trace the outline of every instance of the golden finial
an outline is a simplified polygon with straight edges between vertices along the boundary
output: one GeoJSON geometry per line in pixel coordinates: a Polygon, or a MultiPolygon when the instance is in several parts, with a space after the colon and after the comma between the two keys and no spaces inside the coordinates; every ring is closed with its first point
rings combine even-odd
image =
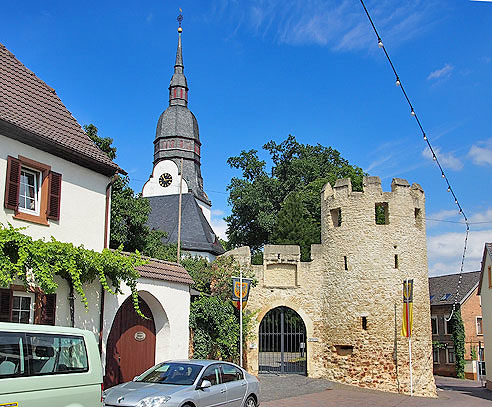
{"type": "Polygon", "coordinates": [[[181,25],[183,18],[182,14],[182,10],[180,7],[179,10],[180,14],[178,15],[177,19],[179,26],[177,30],[179,34],[180,33],[181,34],[183,30],[182,29],[181,25]]]}

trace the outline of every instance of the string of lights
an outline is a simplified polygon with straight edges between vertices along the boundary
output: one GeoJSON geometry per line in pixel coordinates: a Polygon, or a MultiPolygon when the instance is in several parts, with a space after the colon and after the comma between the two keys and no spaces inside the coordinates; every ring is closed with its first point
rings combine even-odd
{"type": "Polygon", "coordinates": [[[395,76],[395,83],[401,90],[410,108],[410,114],[416,121],[424,139],[432,155],[432,157],[438,167],[442,177],[447,186],[447,190],[451,195],[458,209],[459,213],[463,217],[466,230],[464,241],[464,246],[462,256],[458,283],[451,313],[447,322],[451,319],[456,309],[457,305],[462,281],[462,277],[467,248],[470,227],[470,223],[447,176],[427,135],[420,120],[408,95],[404,87],[400,77],[385,47],[377,29],[365,5],[363,0],[360,0],[365,12],[374,31],[377,37],[377,43],[379,48],[382,49],[388,61],[395,76]]]}

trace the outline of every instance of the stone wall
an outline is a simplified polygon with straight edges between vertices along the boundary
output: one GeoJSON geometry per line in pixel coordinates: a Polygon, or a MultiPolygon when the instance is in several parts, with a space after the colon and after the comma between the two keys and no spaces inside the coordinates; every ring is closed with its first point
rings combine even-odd
{"type": "MultiPolygon", "coordinates": [[[[257,314],[254,333],[248,343],[248,370],[258,372],[258,329],[262,319],[268,311],[279,306],[287,306],[296,311],[304,320],[307,337],[307,370],[310,377],[321,377],[340,382],[387,391],[410,393],[409,375],[408,340],[400,335],[402,320],[402,281],[407,278],[414,278],[414,333],[412,339],[413,379],[414,395],[435,396],[436,392],[432,371],[432,349],[426,251],[424,193],[418,184],[410,186],[406,180],[393,179],[391,192],[383,192],[378,177],[364,177],[364,192],[352,192],[350,180],[338,180],[333,188],[327,183],[322,192],[322,229],[321,244],[312,246],[310,262],[301,262],[299,246],[267,245],[264,249],[264,265],[253,267],[259,284],[251,291],[247,309],[257,314]],[[383,224],[376,224],[376,205],[386,215],[383,224]],[[362,317],[368,325],[363,326],[362,317]]],[[[236,249],[243,264],[248,264],[247,248],[236,249]]]]}

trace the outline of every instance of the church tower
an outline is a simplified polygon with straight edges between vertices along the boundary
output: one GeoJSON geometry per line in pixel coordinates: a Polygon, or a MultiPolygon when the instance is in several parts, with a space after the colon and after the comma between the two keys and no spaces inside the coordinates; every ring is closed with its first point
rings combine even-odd
{"type": "Polygon", "coordinates": [[[203,188],[203,181],[200,168],[201,148],[198,123],[194,115],[188,108],[188,86],[184,71],[182,45],[182,32],[181,23],[183,16],[179,14],[178,41],[174,70],[169,87],[169,104],[158,120],[154,142],[153,170],[149,180],[143,185],[142,195],[148,199],[152,210],[147,221],[149,228],[167,232],[163,243],[176,243],[178,239],[178,222],[181,167],[182,162],[181,247],[186,252],[213,260],[216,256],[222,254],[224,250],[210,225],[211,217],[211,203],[203,188]]]}
{"type": "Polygon", "coordinates": [[[182,193],[192,193],[196,199],[198,204],[202,209],[206,218],[210,222],[211,203],[203,188],[203,180],[201,174],[200,152],[201,146],[198,124],[195,116],[188,108],[188,87],[184,69],[182,52],[181,25],[182,16],[178,17],[180,24],[178,31],[178,43],[174,70],[169,87],[169,105],[159,118],[154,141],[154,168],[151,176],[144,186],[142,193],[144,197],[179,194],[180,172],[180,162],[183,158],[183,176],[182,193]]]}

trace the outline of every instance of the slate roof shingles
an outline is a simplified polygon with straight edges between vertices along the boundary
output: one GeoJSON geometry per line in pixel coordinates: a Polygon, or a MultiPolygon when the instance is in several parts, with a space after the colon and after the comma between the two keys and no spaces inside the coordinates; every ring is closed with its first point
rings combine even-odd
{"type": "MultiPolygon", "coordinates": [[[[459,281],[459,273],[433,277],[429,277],[429,291],[432,298],[430,302],[431,305],[452,305],[455,300],[455,296],[459,281]],[[441,301],[441,298],[446,294],[452,294],[445,300],[441,301]]],[[[462,273],[462,281],[460,287],[458,299],[458,303],[461,303],[474,287],[478,286],[480,275],[480,271],[470,272],[462,273]]]]}
{"type": "Polygon", "coordinates": [[[110,160],[106,154],[99,149],[85,133],[79,124],[57,96],[56,92],[21,63],[4,45],[0,43],[0,120],[8,123],[34,135],[38,138],[61,147],[85,158],[103,165],[106,172],[123,172],[115,163],[110,160]]]}

